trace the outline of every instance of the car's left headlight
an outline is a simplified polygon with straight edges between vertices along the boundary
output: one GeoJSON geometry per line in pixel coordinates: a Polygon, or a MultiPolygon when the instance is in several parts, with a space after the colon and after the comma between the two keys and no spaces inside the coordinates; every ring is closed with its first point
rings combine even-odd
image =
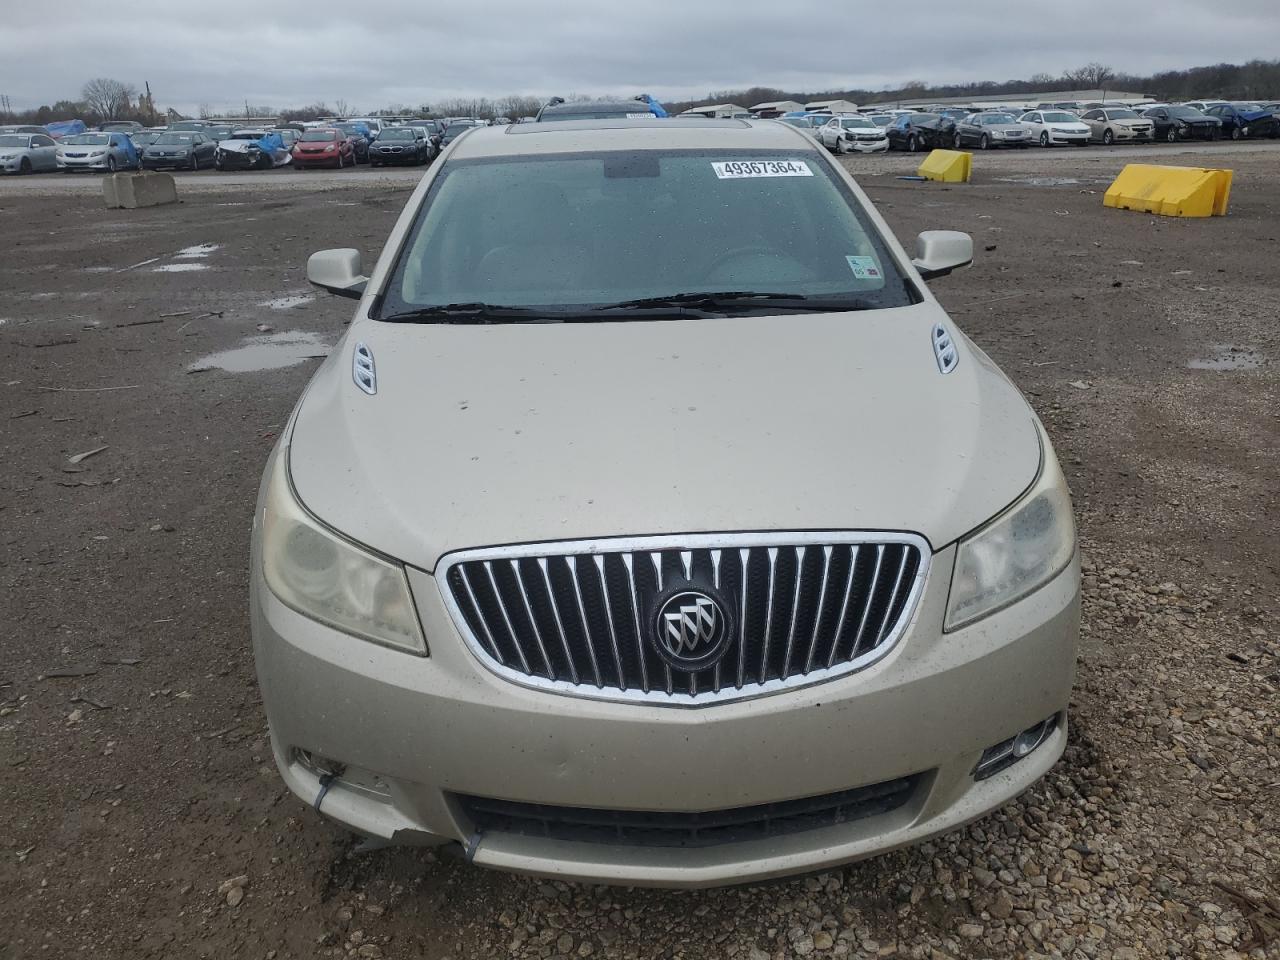
{"type": "Polygon", "coordinates": [[[1051,443],[1037,424],[1041,445],[1041,467],[1036,482],[1013,506],[958,544],[944,628],[949,632],[972,623],[1023,598],[1056,576],[1069,564],[1076,548],[1076,535],[1069,492],[1051,443]]]}
{"type": "Polygon", "coordinates": [[[286,448],[277,456],[270,476],[262,515],[261,552],[264,577],[273,594],[294,610],[348,634],[413,653],[426,654],[426,647],[403,565],[378,555],[347,540],[312,517],[294,496],[288,476],[286,448]]]}

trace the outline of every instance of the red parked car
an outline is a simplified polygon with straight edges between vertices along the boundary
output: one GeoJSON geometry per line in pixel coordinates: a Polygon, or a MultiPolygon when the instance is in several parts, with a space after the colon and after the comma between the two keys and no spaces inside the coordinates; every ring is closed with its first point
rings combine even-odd
{"type": "Polygon", "coordinates": [[[354,167],[356,163],[353,141],[344,133],[338,129],[320,128],[305,131],[294,145],[291,152],[293,165],[298,168],[313,167],[328,167],[341,168],[349,165],[354,167]]]}

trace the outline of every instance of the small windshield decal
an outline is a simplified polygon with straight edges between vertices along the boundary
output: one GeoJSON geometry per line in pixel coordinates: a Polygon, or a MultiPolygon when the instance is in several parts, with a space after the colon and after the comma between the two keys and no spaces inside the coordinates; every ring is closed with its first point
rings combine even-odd
{"type": "Polygon", "coordinates": [[[882,280],[883,275],[875,258],[868,256],[846,256],[846,260],[855,278],[862,280],[882,280]]]}
{"type": "Polygon", "coordinates": [[[740,161],[712,162],[712,168],[719,179],[765,178],[778,177],[812,177],[813,173],[805,162],[792,160],[762,160],[758,161],[740,161]]]}

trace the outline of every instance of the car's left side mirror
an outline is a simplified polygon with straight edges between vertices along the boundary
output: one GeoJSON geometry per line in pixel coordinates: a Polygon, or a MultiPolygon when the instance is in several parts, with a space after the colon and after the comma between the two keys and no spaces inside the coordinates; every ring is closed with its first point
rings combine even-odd
{"type": "Polygon", "coordinates": [[[948,275],[954,270],[971,265],[973,257],[973,242],[969,234],[956,231],[924,231],[919,234],[917,240],[917,257],[911,261],[925,281],[948,275]]]}
{"type": "Polygon", "coordinates": [[[369,278],[363,274],[362,258],[359,250],[348,248],[319,251],[311,255],[307,264],[307,277],[309,282],[334,294],[355,299],[362,297],[369,278]]]}

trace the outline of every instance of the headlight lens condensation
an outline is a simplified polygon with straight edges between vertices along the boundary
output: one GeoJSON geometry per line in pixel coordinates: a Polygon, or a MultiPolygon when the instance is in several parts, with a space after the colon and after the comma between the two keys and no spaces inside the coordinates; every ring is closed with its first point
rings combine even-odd
{"type": "Polygon", "coordinates": [[[1032,487],[1016,504],[958,545],[944,629],[949,632],[970,624],[1030,594],[1064,569],[1070,562],[1076,548],[1076,534],[1069,492],[1053,448],[1039,426],[1042,449],[1041,473],[1032,487]]]}
{"type": "Polygon", "coordinates": [[[287,477],[287,448],[277,456],[269,482],[262,520],[261,548],[264,577],[270,589],[281,601],[298,612],[354,636],[424,656],[427,651],[403,566],[366,551],[331,531],[308,514],[294,496],[287,477]]]}

